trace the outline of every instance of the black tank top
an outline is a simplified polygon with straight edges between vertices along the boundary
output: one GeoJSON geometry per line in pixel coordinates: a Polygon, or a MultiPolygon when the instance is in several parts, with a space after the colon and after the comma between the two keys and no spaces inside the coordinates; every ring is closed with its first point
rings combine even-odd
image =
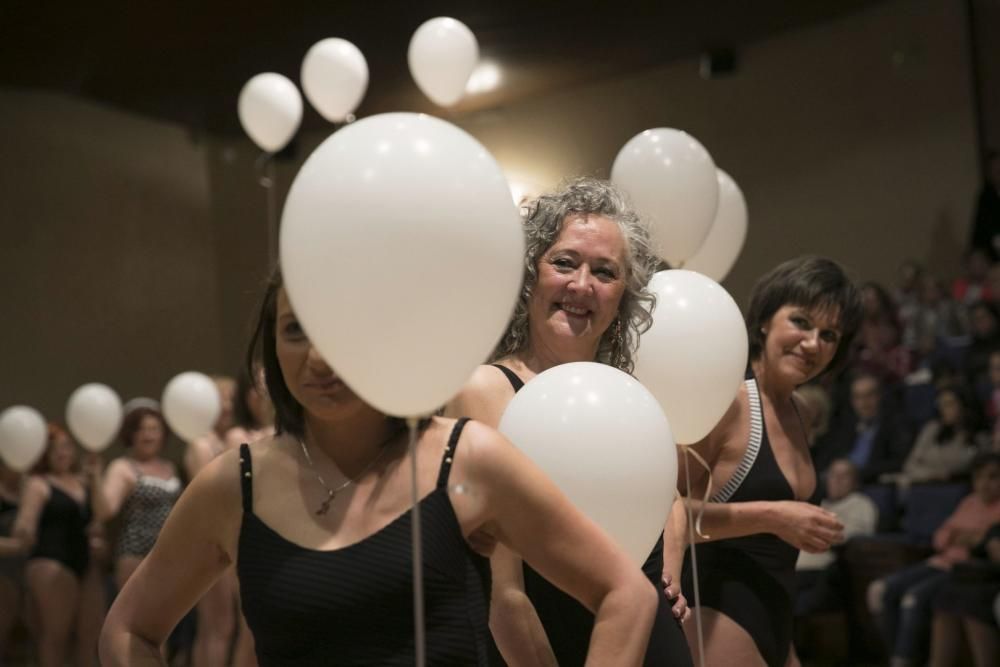
{"type": "MultiPolygon", "coordinates": [[[[523,569],[525,592],[535,608],[559,665],[566,667],[583,666],[586,660],[594,619],[594,615],[575,599],[552,584],[525,563],[523,569]]],[[[660,537],[642,567],[644,573],[658,591],[658,608],[645,658],[644,665],[673,665],[678,667],[691,664],[690,654],[678,622],[673,617],[670,603],[662,589],[663,563],[663,533],[660,537]]],[[[498,364],[494,364],[508,379],[516,394],[525,383],[510,369],[498,364]]]]}
{"type": "MultiPolygon", "coordinates": [[[[331,551],[311,550],[286,540],[255,516],[252,505],[252,465],[249,446],[243,444],[240,451],[243,512],[237,564],[243,611],[254,636],[259,664],[263,667],[276,665],[411,666],[415,663],[410,510],[361,542],[331,551]]],[[[496,652],[488,628],[490,573],[488,560],[472,551],[463,535],[448,495],[447,484],[454,452],[466,420],[461,419],[451,433],[435,489],[418,503],[422,525],[427,664],[432,665],[489,665],[496,652]]]]}

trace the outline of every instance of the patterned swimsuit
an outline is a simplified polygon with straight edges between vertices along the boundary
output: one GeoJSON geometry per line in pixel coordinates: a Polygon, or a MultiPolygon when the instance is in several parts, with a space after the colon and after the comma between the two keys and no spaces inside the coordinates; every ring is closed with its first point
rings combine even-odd
{"type": "Polygon", "coordinates": [[[125,500],[122,511],[123,524],[116,551],[117,557],[130,556],[143,557],[151,551],[161,528],[181,492],[181,483],[177,475],[165,480],[154,476],[144,475],[133,462],[133,468],[137,477],[133,490],[125,500]]]}

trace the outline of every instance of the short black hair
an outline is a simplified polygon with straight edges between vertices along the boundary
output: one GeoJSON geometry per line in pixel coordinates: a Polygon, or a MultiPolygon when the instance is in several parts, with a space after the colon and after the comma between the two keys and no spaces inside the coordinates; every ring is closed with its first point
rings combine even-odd
{"type": "Polygon", "coordinates": [[[811,309],[836,309],[838,313],[838,327],[840,331],[840,340],[835,354],[829,365],[821,374],[838,369],[846,363],[851,345],[862,318],[862,307],[859,289],[837,262],[823,257],[808,255],[783,262],[760,278],[753,289],[746,317],[749,346],[749,360],[758,360],[763,351],[765,342],[764,327],[782,306],[791,305],[811,309]]]}

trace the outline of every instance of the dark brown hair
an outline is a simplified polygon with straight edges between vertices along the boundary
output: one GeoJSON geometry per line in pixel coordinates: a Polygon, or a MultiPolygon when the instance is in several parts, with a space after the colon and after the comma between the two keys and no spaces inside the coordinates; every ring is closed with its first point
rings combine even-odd
{"type": "Polygon", "coordinates": [[[139,430],[143,419],[148,416],[152,416],[158,420],[163,430],[164,438],[164,445],[169,431],[163,416],[159,411],[152,408],[143,406],[144,407],[138,407],[130,411],[125,415],[119,434],[119,439],[122,445],[127,448],[131,447],[136,434],[139,430]]]}
{"type": "Polygon", "coordinates": [[[784,306],[791,305],[812,310],[833,310],[837,312],[840,338],[836,352],[828,367],[822,371],[821,375],[840,368],[845,364],[862,317],[862,306],[859,290],[839,264],[830,259],[809,255],[783,262],[759,279],[753,290],[746,316],[749,345],[749,359],[753,361],[759,359],[765,344],[765,335],[763,329],[777,311],[784,306]]]}

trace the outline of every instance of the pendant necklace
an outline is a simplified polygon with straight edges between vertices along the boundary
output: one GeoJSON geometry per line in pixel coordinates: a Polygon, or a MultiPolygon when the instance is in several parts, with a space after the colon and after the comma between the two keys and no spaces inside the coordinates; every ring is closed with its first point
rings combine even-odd
{"type": "Polygon", "coordinates": [[[349,477],[341,484],[335,488],[331,488],[325,481],[314,464],[307,447],[303,439],[299,439],[300,446],[307,462],[320,484],[326,492],[327,496],[315,512],[315,514],[321,516],[327,514],[333,501],[338,493],[354,483],[356,479],[360,479],[374,467],[381,459],[388,448],[388,443],[399,433],[395,433],[380,444],[379,452],[365,468],[353,479],[349,477]]]}

